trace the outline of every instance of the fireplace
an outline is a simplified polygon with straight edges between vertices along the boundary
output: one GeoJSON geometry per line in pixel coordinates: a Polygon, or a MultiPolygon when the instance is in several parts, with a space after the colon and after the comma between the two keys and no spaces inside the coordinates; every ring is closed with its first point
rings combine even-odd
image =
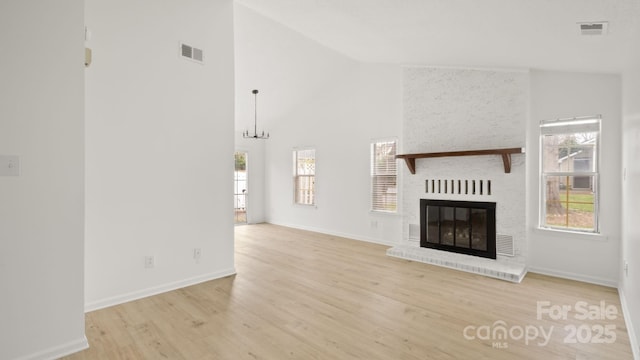
{"type": "Polygon", "coordinates": [[[487,258],[496,259],[496,227],[495,216],[496,202],[476,202],[420,199],[420,246],[423,247],[483,257],[487,258]]]}

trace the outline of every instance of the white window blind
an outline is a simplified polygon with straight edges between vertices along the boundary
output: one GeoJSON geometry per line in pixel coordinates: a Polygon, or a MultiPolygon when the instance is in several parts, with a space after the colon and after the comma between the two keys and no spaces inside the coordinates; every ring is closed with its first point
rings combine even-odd
{"type": "Polygon", "coordinates": [[[371,211],[397,212],[397,168],[395,159],[397,143],[395,140],[387,140],[383,141],[378,141],[371,144],[371,211]]]}
{"type": "Polygon", "coordinates": [[[294,188],[294,201],[296,204],[309,205],[315,205],[315,149],[299,149],[293,151],[293,166],[294,188]]]}
{"type": "Polygon", "coordinates": [[[540,148],[541,174],[541,184],[540,227],[562,230],[598,233],[598,199],[599,161],[598,152],[601,120],[599,116],[574,118],[540,122],[541,144],[540,148]]]}

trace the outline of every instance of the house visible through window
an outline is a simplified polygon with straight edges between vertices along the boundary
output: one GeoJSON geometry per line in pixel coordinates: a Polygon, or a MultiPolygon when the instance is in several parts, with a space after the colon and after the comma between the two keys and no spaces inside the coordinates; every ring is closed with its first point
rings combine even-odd
{"type": "Polygon", "coordinates": [[[541,212],[540,227],[574,231],[593,232],[598,232],[598,154],[600,127],[600,117],[584,117],[541,122],[540,128],[541,138],[541,212]]]}
{"type": "Polygon", "coordinates": [[[395,155],[396,155],[396,140],[382,141],[371,143],[371,207],[372,211],[393,212],[397,212],[397,171],[395,155]]]}
{"type": "Polygon", "coordinates": [[[309,205],[315,205],[315,149],[302,149],[293,151],[293,165],[294,187],[294,201],[296,204],[309,205]]]}

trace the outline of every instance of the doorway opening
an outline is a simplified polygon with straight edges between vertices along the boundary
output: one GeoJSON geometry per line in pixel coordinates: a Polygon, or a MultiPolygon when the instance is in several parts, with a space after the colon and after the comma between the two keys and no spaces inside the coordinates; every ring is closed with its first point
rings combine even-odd
{"type": "Polygon", "coordinates": [[[247,152],[235,152],[234,188],[234,224],[247,224],[247,186],[248,182],[247,171],[247,152]]]}

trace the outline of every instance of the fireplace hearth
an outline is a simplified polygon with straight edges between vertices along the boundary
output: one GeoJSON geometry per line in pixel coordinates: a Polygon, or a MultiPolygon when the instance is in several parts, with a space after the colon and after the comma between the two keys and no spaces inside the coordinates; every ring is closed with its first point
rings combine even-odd
{"type": "Polygon", "coordinates": [[[420,199],[420,246],[422,247],[482,257],[496,260],[496,225],[495,216],[496,202],[457,201],[420,199]]]}

